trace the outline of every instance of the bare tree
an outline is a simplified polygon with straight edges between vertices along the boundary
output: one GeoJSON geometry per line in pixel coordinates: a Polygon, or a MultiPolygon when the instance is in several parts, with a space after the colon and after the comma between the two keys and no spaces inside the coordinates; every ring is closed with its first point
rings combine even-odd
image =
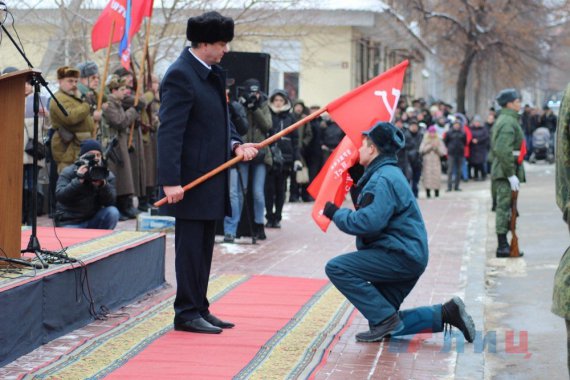
{"type": "Polygon", "coordinates": [[[492,74],[487,79],[479,77],[473,79],[475,85],[490,85],[495,89],[505,86],[512,87],[535,81],[541,72],[541,68],[555,63],[550,61],[550,52],[554,39],[568,47],[568,38],[561,38],[561,25],[568,25],[568,1],[516,0],[461,0],[439,1],[410,0],[393,5],[408,10],[407,18],[418,20],[427,39],[435,46],[439,57],[450,68],[457,68],[456,90],[458,111],[464,113],[469,76],[479,72],[488,72],[492,74]]]}

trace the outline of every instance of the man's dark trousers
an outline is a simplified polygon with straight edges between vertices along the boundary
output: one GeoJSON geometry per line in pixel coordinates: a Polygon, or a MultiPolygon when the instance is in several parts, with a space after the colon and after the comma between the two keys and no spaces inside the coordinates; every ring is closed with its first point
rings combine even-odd
{"type": "MultiPolygon", "coordinates": [[[[364,316],[373,325],[378,324],[398,311],[403,300],[412,290],[424,269],[421,265],[399,253],[389,253],[376,249],[358,251],[342,255],[334,258],[327,263],[325,270],[331,281],[364,316]]],[[[398,312],[404,324],[404,329],[393,335],[406,335],[423,332],[439,332],[443,330],[441,315],[441,304],[421,307],[398,312]]]]}
{"type": "Polygon", "coordinates": [[[207,299],[207,293],[215,236],[215,221],[193,220],[188,220],[177,218],[175,223],[175,262],[177,285],[176,299],[174,303],[175,315],[175,324],[205,316],[208,314],[209,303],[207,299]]]}

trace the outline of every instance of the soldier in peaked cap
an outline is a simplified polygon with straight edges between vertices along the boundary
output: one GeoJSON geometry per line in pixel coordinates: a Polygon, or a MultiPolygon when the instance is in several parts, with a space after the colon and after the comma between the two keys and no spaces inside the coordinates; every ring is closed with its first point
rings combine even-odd
{"type": "Polygon", "coordinates": [[[511,191],[519,191],[520,183],[525,181],[525,175],[522,163],[525,152],[521,152],[524,141],[524,134],[518,120],[521,106],[520,97],[515,89],[509,88],[501,91],[495,99],[502,108],[492,130],[491,146],[492,164],[491,168],[492,190],[496,200],[496,230],[498,241],[498,246],[496,252],[496,257],[510,257],[510,247],[507,241],[507,233],[509,229],[509,223],[511,216],[511,191]]]}
{"type": "Polygon", "coordinates": [[[334,222],[340,230],[356,236],[357,251],[335,257],[326,264],[325,271],[331,281],[365,317],[369,322],[370,330],[356,334],[356,340],[364,342],[377,342],[389,335],[396,336],[415,334],[421,332],[442,332],[446,324],[456,327],[461,331],[467,341],[472,342],[475,335],[475,327],[472,319],[465,310],[465,306],[460,298],[455,297],[445,303],[400,311],[400,307],[405,298],[411,291],[426,268],[428,260],[428,246],[426,229],[419,207],[406,178],[397,165],[397,151],[405,146],[405,137],[402,131],[390,123],[380,122],[371,129],[363,133],[364,137],[359,153],[359,163],[366,168],[356,185],[357,199],[355,209],[340,208],[328,201],[322,213],[334,222]]]}
{"type": "Polygon", "coordinates": [[[227,170],[185,193],[182,186],[192,181],[229,160],[233,154],[243,156],[245,161],[253,159],[258,152],[253,143],[243,144],[239,135],[229,120],[225,89],[225,74],[218,65],[229,48],[228,44],[234,37],[234,21],[216,12],[208,12],[199,16],[189,18],[187,26],[187,36],[192,48],[184,48],[180,56],[168,69],[163,79],[160,90],[161,106],[159,113],[161,125],[158,131],[158,181],[169,203],[162,209],[168,214],[176,218],[175,237],[177,292],[174,304],[174,330],[201,333],[216,334],[235,325],[221,320],[210,313],[207,292],[214,242],[216,221],[231,213],[227,170]]]}

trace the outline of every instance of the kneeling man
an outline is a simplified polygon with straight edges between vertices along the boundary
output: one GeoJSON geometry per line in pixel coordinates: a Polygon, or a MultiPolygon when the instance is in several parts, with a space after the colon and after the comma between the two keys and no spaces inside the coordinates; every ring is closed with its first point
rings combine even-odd
{"type": "Polygon", "coordinates": [[[380,122],[364,133],[359,160],[365,171],[357,183],[356,209],[339,208],[329,201],[325,206],[324,215],[331,219],[341,231],[356,236],[357,251],[339,256],[329,261],[326,266],[326,272],[331,281],[365,317],[369,322],[369,331],[358,333],[356,339],[363,342],[376,342],[386,337],[431,332],[442,332],[446,324],[456,327],[461,331],[467,341],[472,342],[475,335],[475,326],[461,299],[456,296],[446,303],[400,311],[401,303],[411,291],[426,268],[428,260],[428,248],[427,235],[421,212],[407,180],[397,164],[396,154],[405,144],[404,133],[390,123],[380,122]]]}

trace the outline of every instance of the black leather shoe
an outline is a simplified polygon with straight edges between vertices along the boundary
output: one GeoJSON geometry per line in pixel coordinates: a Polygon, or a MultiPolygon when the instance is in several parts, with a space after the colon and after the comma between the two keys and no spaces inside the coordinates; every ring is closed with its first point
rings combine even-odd
{"type": "Polygon", "coordinates": [[[223,321],[218,318],[212,314],[209,314],[206,316],[202,318],[212,325],[219,328],[226,329],[232,328],[236,325],[230,322],[223,321]]]}
{"type": "Polygon", "coordinates": [[[401,331],[404,327],[403,323],[400,319],[397,312],[391,316],[386,319],[379,324],[370,326],[370,330],[356,334],[356,340],[360,342],[376,342],[381,340],[397,332],[401,331]]]}
{"type": "Polygon", "coordinates": [[[200,317],[192,320],[179,323],[174,323],[174,330],[179,331],[193,332],[197,333],[212,334],[218,334],[222,332],[222,329],[211,324],[211,323],[200,317]]]}

